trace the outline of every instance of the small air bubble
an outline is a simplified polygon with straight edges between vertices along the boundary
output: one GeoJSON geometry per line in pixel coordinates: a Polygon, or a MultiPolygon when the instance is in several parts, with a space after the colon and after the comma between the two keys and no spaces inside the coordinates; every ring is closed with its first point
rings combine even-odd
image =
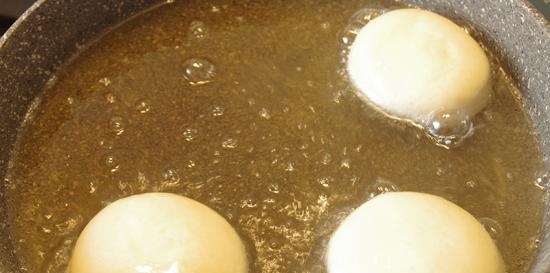
{"type": "Polygon", "coordinates": [[[275,183],[273,183],[268,186],[268,191],[273,193],[277,193],[276,194],[280,192],[280,189],[279,184],[275,183]]]}
{"type": "Polygon", "coordinates": [[[349,159],[343,159],[341,162],[340,167],[343,168],[350,169],[351,165],[351,160],[349,159]]]}
{"type": "Polygon", "coordinates": [[[105,155],[101,160],[101,164],[106,167],[107,167],[110,172],[112,173],[117,172],[120,166],[116,158],[112,155],[105,155]]]}
{"type": "Polygon", "coordinates": [[[253,208],[257,207],[258,203],[256,199],[252,198],[248,198],[241,201],[241,208],[253,208]]]}
{"type": "Polygon", "coordinates": [[[50,233],[53,231],[49,228],[45,227],[41,227],[42,232],[46,233],[50,233]]]}
{"type": "Polygon", "coordinates": [[[534,185],[541,190],[544,191],[548,188],[550,181],[548,175],[544,175],[536,179],[535,180],[534,185]]]}
{"type": "Polygon", "coordinates": [[[532,250],[533,250],[537,249],[540,245],[541,241],[538,236],[533,236],[535,237],[531,237],[529,240],[528,248],[532,250]]]}
{"type": "Polygon", "coordinates": [[[468,115],[459,111],[454,112],[433,112],[428,118],[425,126],[427,135],[439,146],[449,149],[459,146],[464,140],[473,134],[474,127],[472,122],[468,115]]]}
{"type": "Polygon", "coordinates": [[[58,234],[63,235],[65,235],[71,233],[83,220],[81,215],[74,217],[75,218],[70,217],[66,220],[65,221],[55,225],[58,234]]]}
{"type": "Polygon", "coordinates": [[[90,182],[89,185],[89,193],[92,194],[96,192],[97,188],[97,186],[92,182],[90,182]]]}
{"type": "Polygon", "coordinates": [[[363,25],[351,22],[341,33],[340,36],[340,41],[343,45],[347,47],[351,46],[355,39],[357,35],[363,26],[363,25]]]}
{"type": "Polygon", "coordinates": [[[186,80],[192,85],[200,85],[212,82],[216,74],[215,67],[211,62],[205,59],[199,58],[191,58],[184,62],[183,67],[184,65],[184,71],[183,75],[186,80]]]}
{"type": "Polygon", "coordinates": [[[317,178],[317,182],[322,186],[326,188],[328,188],[330,186],[331,182],[333,182],[334,179],[331,177],[322,177],[318,179],[317,178]]]}
{"type": "Polygon", "coordinates": [[[164,180],[172,182],[179,182],[180,179],[178,174],[176,170],[175,169],[167,168],[162,172],[162,176],[164,179],[164,180]]]}
{"type": "Polygon", "coordinates": [[[465,183],[467,187],[472,189],[477,187],[477,183],[475,181],[471,180],[470,180],[465,183]]]}
{"type": "Polygon", "coordinates": [[[374,9],[366,8],[358,11],[353,15],[350,21],[364,25],[368,24],[371,20],[381,15],[381,14],[385,12],[385,10],[381,9],[374,9]]]}
{"type": "Polygon", "coordinates": [[[380,9],[362,9],[355,13],[351,18],[348,24],[341,34],[340,36],[340,40],[345,46],[349,46],[352,44],[360,30],[373,19],[381,15],[385,11],[380,9]]]}
{"type": "Polygon", "coordinates": [[[269,248],[272,250],[279,250],[281,247],[282,246],[278,243],[276,242],[272,242],[269,244],[269,248]]]}
{"type": "Polygon", "coordinates": [[[343,91],[339,90],[341,91],[336,91],[333,95],[333,100],[336,104],[340,104],[342,102],[344,95],[344,91],[343,91]]]}
{"type": "MultiPolygon", "coordinates": [[[[180,178],[176,170],[171,168],[166,168],[168,169],[163,170],[162,174],[163,180],[160,184],[160,190],[164,190],[168,188],[172,188],[180,185],[180,178]]],[[[146,187],[147,183],[143,183],[144,186],[142,190],[144,190],[148,187],[146,187]]],[[[145,179],[143,179],[143,181],[148,181],[145,179]]]]}
{"type": "Polygon", "coordinates": [[[185,140],[189,142],[193,141],[197,136],[198,134],[198,130],[193,128],[188,128],[184,130],[183,135],[185,140]]]}
{"type": "Polygon", "coordinates": [[[332,161],[332,155],[329,153],[325,153],[322,158],[321,162],[323,165],[327,165],[331,163],[332,161]]]}
{"type": "Polygon", "coordinates": [[[485,227],[485,228],[491,237],[495,240],[499,239],[503,233],[503,229],[499,222],[491,218],[487,217],[482,217],[477,220],[485,227]]]}
{"type": "Polygon", "coordinates": [[[107,93],[105,96],[106,101],[111,104],[112,104],[116,103],[116,99],[115,95],[111,93],[107,93]]]}
{"type": "Polygon", "coordinates": [[[285,171],[289,172],[293,172],[295,169],[294,164],[291,162],[290,162],[286,165],[285,170],[285,171]]]}
{"type": "Polygon", "coordinates": [[[145,100],[138,100],[135,105],[136,110],[140,113],[143,114],[148,113],[150,111],[150,107],[148,102],[145,100]]]}
{"type": "Polygon", "coordinates": [[[105,85],[103,86],[107,86],[111,85],[111,80],[108,78],[106,77],[101,79],[100,78],[99,83],[105,85]]]}
{"type": "Polygon", "coordinates": [[[259,112],[259,116],[265,119],[270,119],[271,117],[271,116],[269,112],[266,108],[262,108],[259,112]]]}
{"type": "Polygon", "coordinates": [[[368,200],[369,200],[381,194],[387,193],[390,192],[398,192],[399,190],[398,186],[386,180],[379,178],[378,178],[376,182],[372,185],[369,188],[368,193],[367,191],[368,200]]]}
{"type": "Polygon", "coordinates": [[[212,109],[212,115],[216,117],[218,116],[222,116],[224,113],[225,109],[223,107],[219,106],[213,106],[212,109]]]}
{"type": "Polygon", "coordinates": [[[189,36],[196,39],[200,40],[205,39],[208,35],[208,30],[205,23],[201,21],[193,21],[190,23],[189,30],[189,36]]]}
{"type": "Polygon", "coordinates": [[[237,147],[238,146],[238,142],[237,139],[232,138],[228,138],[222,142],[222,147],[228,149],[233,149],[237,147]]]}
{"type": "Polygon", "coordinates": [[[121,135],[123,134],[125,130],[124,125],[124,120],[123,118],[119,116],[114,116],[116,117],[112,117],[109,121],[109,129],[117,135],[121,135]]]}

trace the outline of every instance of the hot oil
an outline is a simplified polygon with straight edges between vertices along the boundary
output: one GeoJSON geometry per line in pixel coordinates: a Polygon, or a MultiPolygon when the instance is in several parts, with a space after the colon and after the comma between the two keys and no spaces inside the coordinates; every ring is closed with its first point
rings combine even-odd
{"type": "Polygon", "coordinates": [[[197,200],[217,210],[236,228],[247,245],[251,263],[251,272],[324,272],[323,256],[326,243],[341,220],[356,207],[381,192],[403,190],[433,193],[455,202],[480,219],[488,228],[502,252],[510,273],[525,272],[535,252],[542,219],[544,187],[546,183],[535,136],[517,94],[506,73],[496,67],[494,97],[486,110],[475,118],[475,134],[458,147],[450,150],[436,146],[419,129],[384,117],[359,98],[337,71],[341,65],[342,33],[354,13],[363,8],[396,8],[394,2],[334,1],[191,1],[163,6],[136,18],[115,29],[82,53],[58,75],[58,79],[44,95],[22,131],[6,182],[9,217],[21,268],[30,272],[64,272],[78,234],[97,212],[111,202],[132,194],[154,191],[174,192],[197,200]]]}

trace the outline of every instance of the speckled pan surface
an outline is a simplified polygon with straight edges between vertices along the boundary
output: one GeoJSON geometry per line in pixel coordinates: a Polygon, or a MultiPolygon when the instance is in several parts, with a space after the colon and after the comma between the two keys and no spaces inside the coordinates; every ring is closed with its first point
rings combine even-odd
{"type": "MultiPolygon", "coordinates": [[[[119,0],[42,0],[26,13],[7,34],[0,39],[0,179],[0,219],[5,219],[6,206],[3,202],[1,186],[10,154],[19,127],[35,97],[39,95],[57,69],[85,44],[106,29],[141,11],[157,4],[162,1],[142,0],[123,1],[119,0]]],[[[503,59],[514,76],[523,93],[526,109],[534,121],[544,153],[544,161],[550,168],[550,24],[526,2],[518,0],[493,0],[489,1],[467,0],[458,1],[442,0],[412,0],[403,2],[434,10],[451,18],[466,20],[482,31],[486,39],[494,43],[500,50],[499,55],[503,59]]],[[[20,272],[13,256],[10,243],[9,223],[0,220],[0,273],[20,272]]],[[[546,234],[536,262],[532,268],[531,273],[550,273],[550,205],[547,211],[546,234]]]]}

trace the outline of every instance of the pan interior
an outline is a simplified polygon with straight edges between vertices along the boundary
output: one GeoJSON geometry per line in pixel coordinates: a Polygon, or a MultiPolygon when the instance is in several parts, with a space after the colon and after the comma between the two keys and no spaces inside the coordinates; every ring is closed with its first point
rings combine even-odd
{"type": "Polygon", "coordinates": [[[523,109],[519,92],[494,58],[494,95],[488,108],[474,119],[475,134],[459,148],[447,150],[436,146],[414,127],[391,121],[368,106],[341,75],[342,37],[351,17],[360,9],[389,9],[403,6],[391,1],[253,1],[247,2],[190,0],[162,6],[125,23],[107,34],[84,50],[56,76],[29,116],[19,137],[6,179],[8,218],[21,268],[31,272],[60,272],[65,270],[77,235],[98,210],[115,200],[132,194],[153,191],[175,192],[200,201],[222,214],[238,231],[246,243],[251,259],[251,272],[324,272],[323,252],[330,234],[351,210],[380,192],[398,190],[430,192],[454,201],[477,217],[488,227],[503,255],[510,273],[526,272],[536,249],[544,211],[543,190],[546,178],[533,129],[523,109]]]}

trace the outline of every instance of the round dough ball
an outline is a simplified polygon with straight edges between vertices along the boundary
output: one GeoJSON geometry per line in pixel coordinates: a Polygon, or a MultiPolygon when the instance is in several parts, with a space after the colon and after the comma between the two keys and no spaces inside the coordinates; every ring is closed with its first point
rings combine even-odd
{"type": "Polygon", "coordinates": [[[385,113],[396,118],[405,119],[421,125],[428,121],[430,115],[434,112],[447,112],[462,111],[471,117],[485,107],[489,99],[491,87],[491,74],[489,61],[483,50],[465,31],[448,19],[432,12],[416,9],[401,9],[388,12],[374,19],[361,29],[352,45],[348,58],[348,72],[353,83],[366,98],[385,113]]]}
{"type": "Polygon", "coordinates": [[[446,273],[504,273],[504,264],[499,252],[487,231],[472,215],[456,205],[442,198],[428,194],[408,192],[394,192],[380,195],[362,205],[349,216],[344,221],[331,238],[327,255],[328,273],[425,273],[429,272],[446,273]]]}
{"type": "Polygon", "coordinates": [[[174,273],[246,273],[248,269],[246,251],[239,236],[226,220],[210,208],[194,200],[173,194],[163,193],[146,193],[121,199],[109,205],[98,213],[85,228],[78,239],[69,266],[69,273],[155,273],[159,272],[174,273]]]}

